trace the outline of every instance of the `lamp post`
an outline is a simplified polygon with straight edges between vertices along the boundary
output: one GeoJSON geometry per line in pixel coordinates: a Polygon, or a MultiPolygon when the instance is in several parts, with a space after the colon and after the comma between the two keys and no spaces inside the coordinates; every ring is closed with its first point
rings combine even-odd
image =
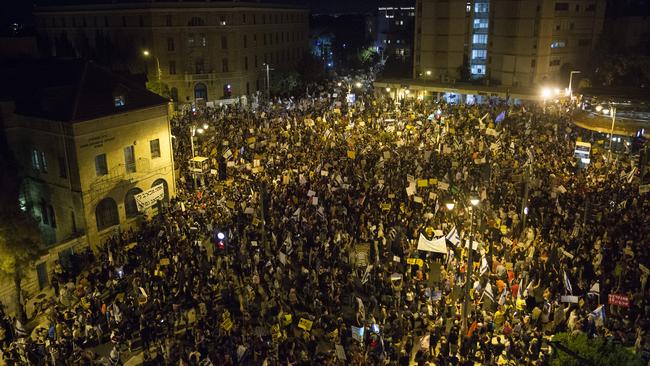
{"type": "Polygon", "coordinates": [[[574,71],[570,71],[569,88],[569,96],[571,101],[573,96],[572,91],[572,79],[574,74],[578,74],[582,72],[581,71],[573,70],[574,71]]]}
{"type": "Polygon", "coordinates": [[[148,50],[143,50],[143,56],[146,57],[152,56],[155,59],[157,67],[157,80],[159,84],[161,81],[161,74],[162,74],[160,66],[159,60],[156,56],[151,54],[148,50]]]}
{"type": "MultiPolygon", "coordinates": [[[[480,203],[478,196],[472,194],[469,201],[470,206],[466,206],[470,212],[470,234],[468,248],[468,253],[466,269],[466,280],[464,292],[464,299],[462,311],[462,334],[464,334],[467,329],[467,325],[469,316],[469,305],[472,274],[473,270],[473,260],[474,224],[474,210],[480,203]]],[[[445,205],[449,211],[453,210],[456,205],[452,202],[445,203],[445,205]]]]}
{"type": "Polygon", "coordinates": [[[270,71],[273,70],[268,63],[264,63],[263,65],[265,69],[266,75],[267,93],[267,98],[270,99],[270,71]]]}
{"type": "Polygon", "coordinates": [[[198,127],[194,125],[190,125],[190,136],[191,148],[192,158],[195,158],[194,138],[196,135],[196,133],[201,134],[203,134],[205,130],[209,129],[209,125],[205,122],[202,127],[198,127]]]}
{"type": "Polygon", "coordinates": [[[613,136],[616,120],[616,107],[611,104],[613,103],[608,103],[609,107],[610,108],[605,108],[601,105],[596,106],[596,108],[595,108],[597,112],[601,112],[605,115],[607,115],[611,116],[612,121],[611,126],[610,133],[609,154],[608,152],[610,162],[612,158],[613,138],[615,137],[613,136]]]}

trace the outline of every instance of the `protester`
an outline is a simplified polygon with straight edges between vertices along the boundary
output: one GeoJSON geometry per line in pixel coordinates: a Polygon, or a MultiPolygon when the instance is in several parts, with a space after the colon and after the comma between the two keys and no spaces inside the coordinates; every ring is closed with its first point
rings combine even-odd
{"type": "Polygon", "coordinates": [[[646,298],[648,255],[644,247],[649,236],[650,203],[638,193],[639,181],[626,153],[611,161],[596,151],[586,168],[572,155],[577,138],[597,144],[591,133],[570,125],[566,107],[542,108],[504,104],[454,105],[410,98],[399,103],[361,92],[352,105],[346,101],[347,86],[333,83],[314,90],[309,98],[275,100],[250,106],[191,109],[171,119],[178,175],[177,194],[158,216],[149,212],[138,230],[121,233],[102,244],[90,269],[68,284],[57,274],[56,295],[47,311],[48,330],[28,337],[16,337],[14,323],[2,313],[3,354],[7,364],[117,364],[141,352],[144,364],[221,365],[327,365],[490,364],[547,365],[551,353],[550,336],[561,331],[580,332],[630,346],[647,358],[649,342],[646,333],[649,308],[646,298]],[[207,175],[193,176],[189,170],[191,127],[209,125],[204,134],[195,136],[195,155],[209,157],[212,169],[207,175]],[[470,235],[475,243],[467,322],[463,318],[470,235]],[[629,307],[608,305],[608,294],[625,295],[629,307]],[[436,243],[446,248],[441,254],[419,244],[436,243]],[[96,354],[101,346],[112,351],[102,359],[96,354]],[[475,194],[481,202],[473,209],[468,200],[475,194]],[[453,211],[444,207],[450,201],[456,202],[453,211]]]}

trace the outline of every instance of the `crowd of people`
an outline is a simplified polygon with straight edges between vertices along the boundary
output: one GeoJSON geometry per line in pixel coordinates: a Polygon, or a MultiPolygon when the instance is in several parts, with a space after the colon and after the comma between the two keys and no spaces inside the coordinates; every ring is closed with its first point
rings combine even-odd
{"type": "Polygon", "coordinates": [[[346,86],[331,82],[305,98],[275,100],[250,106],[190,109],[172,118],[175,160],[179,166],[176,194],[159,213],[147,215],[138,229],[122,233],[99,247],[93,265],[75,279],[59,286],[47,312],[47,326],[28,334],[2,313],[3,355],[7,364],[62,365],[118,364],[141,352],[144,365],[411,365],[547,365],[554,350],[551,338],[559,332],[582,333],[630,347],[647,361],[649,304],[646,296],[648,252],[644,247],[650,234],[650,202],[639,193],[638,173],[626,152],[610,157],[594,148],[588,166],[573,157],[576,140],[596,142],[599,138],[570,124],[568,106],[515,105],[498,102],[471,105],[407,98],[398,102],[370,92],[357,94],[353,104],[346,100],[346,86]],[[205,175],[192,176],[187,163],[193,155],[208,157],[212,169],[205,175]],[[205,133],[191,137],[192,126],[206,126],[205,133]],[[443,243],[444,251],[426,246],[432,242],[443,243]],[[618,302],[612,305],[608,295],[615,294],[618,302]],[[97,355],[108,348],[107,358],[97,355]]]}

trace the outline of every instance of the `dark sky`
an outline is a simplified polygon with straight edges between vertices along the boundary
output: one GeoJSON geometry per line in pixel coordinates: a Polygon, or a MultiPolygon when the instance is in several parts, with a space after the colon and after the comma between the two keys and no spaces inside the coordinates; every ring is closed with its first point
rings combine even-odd
{"type": "MultiPolygon", "coordinates": [[[[8,25],[14,22],[26,24],[31,24],[31,12],[34,3],[45,4],[78,3],[109,2],[112,0],[0,0],[0,23],[3,30],[8,25]]],[[[278,2],[302,4],[310,7],[313,13],[319,14],[324,13],[353,13],[366,12],[370,11],[376,7],[378,2],[389,2],[392,0],[261,0],[261,2],[278,2]]],[[[650,15],[650,0],[607,0],[608,4],[608,14],[612,15],[616,14],[621,15],[650,15]]]]}

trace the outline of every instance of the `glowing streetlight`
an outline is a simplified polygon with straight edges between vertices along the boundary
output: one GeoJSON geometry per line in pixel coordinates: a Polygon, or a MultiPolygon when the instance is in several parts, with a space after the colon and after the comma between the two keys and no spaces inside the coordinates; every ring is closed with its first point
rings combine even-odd
{"type": "Polygon", "coordinates": [[[477,197],[471,197],[470,200],[471,205],[474,206],[478,206],[478,205],[480,202],[479,198],[477,197]]]}
{"type": "Polygon", "coordinates": [[[150,54],[148,50],[143,50],[143,55],[145,56],[149,56],[150,54]]]}
{"type": "Polygon", "coordinates": [[[358,88],[361,88],[362,86],[363,85],[359,82],[358,82],[354,85],[358,88]]]}
{"type": "Polygon", "coordinates": [[[203,129],[206,130],[209,128],[209,125],[206,123],[203,124],[203,129]]]}
{"type": "Polygon", "coordinates": [[[549,88],[542,88],[541,92],[541,96],[542,96],[544,100],[549,99],[552,95],[552,90],[549,88]]]}
{"type": "Polygon", "coordinates": [[[427,76],[430,76],[432,74],[431,70],[427,70],[426,73],[427,76]]]}
{"type": "Polygon", "coordinates": [[[452,211],[454,209],[455,205],[456,204],[452,202],[449,202],[445,203],[445,205],[447,209],[447,210],[452,211]]]}
{"type": "Polygon", "coordinates": [[[604,108],[600,105],[597,105],[595,108],[596,111],[600,113],[603,109],[604,108]]]}
{"type": "Polygon", "coordinates": [[[386,92],[390,92],[391,90],[391,88],[389,87],[387,87],[385,88],[386,92]]]}
{"type": "Polygon", "coordinates": [[[204,129],[203,128],[199,128],[195,131],[200,134],[204,133],[204,129]]]}

